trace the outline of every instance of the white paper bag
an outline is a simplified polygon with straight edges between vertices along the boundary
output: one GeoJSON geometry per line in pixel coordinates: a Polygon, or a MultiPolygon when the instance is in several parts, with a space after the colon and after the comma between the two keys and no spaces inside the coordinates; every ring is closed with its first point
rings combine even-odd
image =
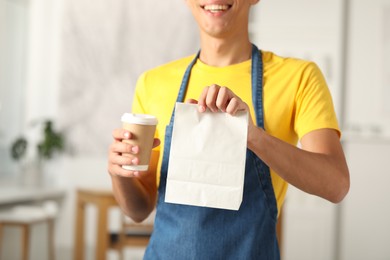
{"type": "Polygon", "coordinates": [[[238,210],[242,201],[245,170],[247,139],[248,112],[239,112],[234,116],[222,112],[214,113],[207,111],[199,114],[197,105],[192,104],[176,103],[175,114],[171,146],[167,180],[165,202],[233,210],[238,210]]]}

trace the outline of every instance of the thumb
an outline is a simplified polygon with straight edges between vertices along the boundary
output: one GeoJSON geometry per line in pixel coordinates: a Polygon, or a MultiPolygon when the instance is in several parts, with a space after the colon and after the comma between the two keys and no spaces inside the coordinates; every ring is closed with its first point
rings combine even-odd
{"type": "Polygon", "coordinates": [[[154,148],[160,145],[161,143],[160,139],[156,138],[155,138],[153,142],[153,148],[154,148]]]}

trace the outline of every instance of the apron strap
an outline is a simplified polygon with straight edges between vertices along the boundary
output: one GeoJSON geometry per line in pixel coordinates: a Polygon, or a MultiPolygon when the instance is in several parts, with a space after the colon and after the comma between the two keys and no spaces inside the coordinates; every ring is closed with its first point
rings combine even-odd
{"type": "Polygon", "coordinates": [[[252,91],[252,100],[255,111],[256,121],[257,126],[264,128],[264,116],[263,118],[264,113],[262,103],[263,105],[263,64],[260,56],[261,52],[253,43],[252,45],[252,60],[251,71],[252,77],[251,75],[252,91]]]}
{"type": "MultiPolygon", "coordinates": [[[[199,57],[200,53],[200,49],[197,54],[193,60],[191,62],[187,68],[184,75],[176,101],[177,102],[183,102],[190,76],[191,72],[192,69],[194,65],[199,57]]],[[[174,120],[175,111],[175,107],[174,106],[170,121],[170,125],[172,125],[174,120]]]]}
{"type": "MultiPolygon", "coordinates": [[[[252,96],[252,100],[255,111],[256,117],[256,122],[258,126],[264,128],[263,109],[263,84],[263,64],[260,56],[261,52],[256,45],[252,44],[252,61],[251,70],[252,96]]],[[[191,71],[198,58],[200,54],[200,49],[196,55],[187,68],[184,75],[176,101],[177,102],[183,102],[187,87],[190,77],[191,71]]],[[[175,107],[173,110],[170,121],[170,125],[173,124],[175,112],[175,107]]]]}

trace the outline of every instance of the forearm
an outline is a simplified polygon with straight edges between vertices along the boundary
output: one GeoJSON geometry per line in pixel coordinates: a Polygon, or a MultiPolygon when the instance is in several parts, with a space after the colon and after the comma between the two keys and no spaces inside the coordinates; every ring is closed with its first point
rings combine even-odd
{"type": "Polygon", "coordinates": [[[248,141],[248,147],[283,179],[298,188],[308,193],[316,195],[335,203],[340,202],[344,197],[348,191],[349,187],[349,173],[343,155],[339,153],[315,152],[304,150],[289,144],[269,135],[263,130],[259,128],[253,128],[248,141]]]}
{"type": "Polygon", "coordinates": [[[155,206],[156,202],[156,193],[151,188],[147,188],[143,182],[138,178],[132,178],[117,176],[111,176],[112,182],[112,188],[116,199],[120,207],[124,213],[136,222],[142,222],[151,213],[155,206]]]}

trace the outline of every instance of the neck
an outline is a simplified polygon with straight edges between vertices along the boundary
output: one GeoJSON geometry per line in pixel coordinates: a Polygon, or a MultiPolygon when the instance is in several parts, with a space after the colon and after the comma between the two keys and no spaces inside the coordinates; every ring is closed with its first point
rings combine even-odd
{"type": "Polygon", "coordinates": [[[200,60],[206,64],[211,66],[222,67],[243,62],[250,59],[251,57],[252,46],[250,42],[248,37],[241,37],[233,39],[222,39],[205,36],[201,38],[201,47],[200,60]]]}

